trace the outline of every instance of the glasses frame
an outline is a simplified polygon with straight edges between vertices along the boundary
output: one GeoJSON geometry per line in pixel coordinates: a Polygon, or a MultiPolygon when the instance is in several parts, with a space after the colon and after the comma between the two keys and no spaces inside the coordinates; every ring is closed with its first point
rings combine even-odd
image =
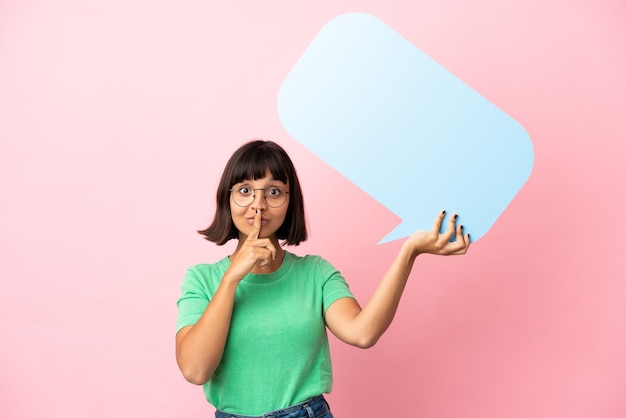
{"type": "MultiPolygon", "coordinates": [[[[242,205],[237,202],[234,196],[232,197],[234,203],[238,206],[244,208],[248,207],[253,204],[256,197],[256,190],[263,190],[263,197],[267,206],[275,209],[283,206],[287,202],[287,198],[290,192],[279,186],[271,186],[267,188],[252,188],[253,193],[250,203],[246,205],[242,205]],[[283,202],[277,206],[272,206],[268,201],[266,193],[267,189],[271,189],[276,188],[282,190],[286,195],[283,202]]],[[[232,194],[236,187],[232,187],[227,190],[232,194]]]]}

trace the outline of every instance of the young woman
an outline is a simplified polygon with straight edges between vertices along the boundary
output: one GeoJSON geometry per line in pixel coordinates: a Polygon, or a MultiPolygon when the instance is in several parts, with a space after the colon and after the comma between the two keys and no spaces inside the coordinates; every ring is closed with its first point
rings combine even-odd
{"type": "Polygon", "coordinates": [[[217,210],[212,224],[200,233],[220,246],[235,238],[238,243],[233,253],[214,264],[201,264],[190,268],[185,276],[179,301],[176,340],[176,359],[185,379],[194,384],[203,385],[207,400],[217,408],[216,417],[333,418],[323,394],[331,391],[332,373],[326,327],[343,342],[362,348],[372,347],[391,323],[416,256],[423,253],[446,255],[467,253],[471,237],[463,234],[462,226],[455,227],[456,215],[452,216],[444,233],[439,233],[446,212],[439,213],[431,231],[417,231],[403,243],[401,250],[364,308],[358,304],[341,274],[325,260],[317,256],[297,256],[283,249],[285,245],[297,245],[307,239],[302,193],[293,163],[281,147],[271,141],[252,141],[239,148],[228,161],[217,190],[217,210]]]}

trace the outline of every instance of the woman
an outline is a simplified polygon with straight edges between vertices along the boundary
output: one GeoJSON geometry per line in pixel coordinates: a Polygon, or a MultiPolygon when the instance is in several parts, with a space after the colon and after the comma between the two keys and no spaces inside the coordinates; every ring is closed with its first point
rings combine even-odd
{"type": "Polygon", "coordinates": [[[217,408],[216,418],[260,416],[333,418],[323,395],[332,389],[332,373],[326,327],[341,341],[362,348],[372,347],[391,323],[415,259],[421,253],[448,255],[467,253],[470,241],[469,235],[463,235],[462,226],[455,227],[456,215],[452,216],[444,233],[439,233],[445,212],[439,214],[431,231],[418,231],[404,242],[398,255],[367,304],[361,308],[340,273],[319,256],[300,257],[284,250],[283,245],[297,245],[307,238],[301,189],[293,164],[284,150],[273,142],[256,140],[241,146],[228,161],[217,190],[217,209],[212,225],[200,232],[207,239],[221,246],[233,238],[239,241],[233,253],[214,264],[202,264],[190,268],[185,277],[179,302],[176,341],[176,359],[185,379],[194,384],[203,385],[207,400],[217,408]]]}

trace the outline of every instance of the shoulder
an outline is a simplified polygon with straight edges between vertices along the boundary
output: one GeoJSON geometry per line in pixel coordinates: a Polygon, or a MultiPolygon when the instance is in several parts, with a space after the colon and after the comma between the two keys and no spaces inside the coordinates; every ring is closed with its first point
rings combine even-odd
{"type": "Polygon", "coordinates": [[[334,276],[340,275],[340,273],[329,261],[318,255],[309,255],[299,256],[285,251],[286,258],[291,264],[293,270],[304,273],[309,277],[314,277],[323,281],[325,281],[334,276]]]}
{"type": "Polygon", "coordinates": [[[300,256],[287,251],[285,251],[285,257],[294,265],[300,267],[325,268],[330,268],[334,269],[330,262],[318,255],[306,255],[300,256]]]}
{"type": "Polygon", "coordinates": [[[228,258],[226,257],[217,262],[210,264],[199,264],[188,267],[183,282],[183,286],[188,285],[204,287],[213,287],[212,284],[220,281],[230,262],[228,258]]]}

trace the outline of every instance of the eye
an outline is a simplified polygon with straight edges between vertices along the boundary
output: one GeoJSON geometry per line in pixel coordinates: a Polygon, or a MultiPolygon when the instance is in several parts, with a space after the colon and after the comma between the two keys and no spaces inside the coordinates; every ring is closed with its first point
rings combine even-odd
{"type": "Polygon", "coordinates": [[[278,198],[282,196],[284,192],[283,191],[283,190],[277,187],[271,187],[273,188],[269,188],[266,193],[268,197],[273,198],[278,198]]]}
{"type": "Polygon", "coordinates": [[[253,193],[252,189],[246,186],[242,186],[237,189],[238,194],[242,195],[243,196],[248,196],[252,194],[253,193]]]}

